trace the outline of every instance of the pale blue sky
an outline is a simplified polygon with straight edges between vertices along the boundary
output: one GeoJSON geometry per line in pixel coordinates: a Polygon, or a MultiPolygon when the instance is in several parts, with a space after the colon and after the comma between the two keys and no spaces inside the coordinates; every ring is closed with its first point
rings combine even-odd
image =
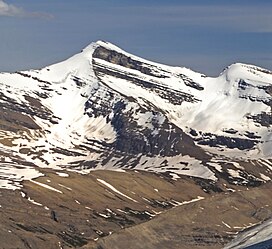
{"type": "Polygon", "coordinates": [[[76,53],[93,41],[102,39],[109,41],[129,52],[151,60],[172,65],[185,66],[209,75],[218,75],[223,68],[234,62],[240,62],[258,65],[272,70],[272,0],[231,0],[227,1],[213,0],[140,0],[136,1],[120,0],[7,0],[0,0],[0,71],[13,71],[40,67],[60,61],[76,53]]]}

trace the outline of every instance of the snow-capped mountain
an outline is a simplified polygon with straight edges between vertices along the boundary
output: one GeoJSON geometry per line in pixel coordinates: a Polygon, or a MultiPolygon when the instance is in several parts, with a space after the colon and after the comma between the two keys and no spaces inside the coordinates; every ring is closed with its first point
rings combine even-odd
{"type": "Polygon", "coordinates": [[[217,78],[212,78],[183,67],[173,67],[151,62],[130,54],[107,42],[100,41],[91,44],[78,54],[60,63],[36,70],[0,74],[1,91],[0,96],[0,188],[18,188],[21,180],[40,176],[39,167],[62,168],[84,172],[94,169],[137,169],[165,173],[175,178],[186,175],[203,178],[213,181],[223,178],[234,184],[255,185],[270,180],[272,167],[272,72],[253,65],[234,64],[225,69],[217,78]]]}

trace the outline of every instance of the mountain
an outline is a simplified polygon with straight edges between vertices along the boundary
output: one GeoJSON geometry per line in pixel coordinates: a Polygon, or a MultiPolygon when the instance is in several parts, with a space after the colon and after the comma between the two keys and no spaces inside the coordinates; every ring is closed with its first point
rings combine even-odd
{"type": "Polygon", "coordinates": [[[0,222],[0,248],[114,248],[128,248],[128,243],[132,242],[140,248],[181,248],[221,248],[241,232],[272,217],[271,202],[272,153],[272,71],[255,66],[238,63],[226,67],[218,77],[210,77],[183,67],[173,67],[149,61],[130,54],[103,40],[89,45],[79,53],[64,61],[38,70],[19,71],[14,73],[0,73],[0,222]]]}
{"type": "Polygon", "coordinates": [[[0,144],[2,166],[0,186],[7,188],[15,188],[19,186],[22,179],[29,179],[39,175],[39,169],[35,166],[84,171],[95,169],[138,169],[169,174],[176,178],[180,175],[188,175],[216,181],[220,177],[230,182],[247,185],[258,184],[271,179],[272,135],[271,131],[272,117],[272,72],[255,66],[236,63],[228,67],[216,78],[212,78],[183,67],[172,67],[148,61],[132,55],[107,42],[99,41],[89,45],[80,53],[60,63],[37,70],[24,71],[0,74],[1,94],[0,93],[1,123],[0,144]],[[16,170],[15,175],[9,176],[17,162],[25,166],[16,170]]]}

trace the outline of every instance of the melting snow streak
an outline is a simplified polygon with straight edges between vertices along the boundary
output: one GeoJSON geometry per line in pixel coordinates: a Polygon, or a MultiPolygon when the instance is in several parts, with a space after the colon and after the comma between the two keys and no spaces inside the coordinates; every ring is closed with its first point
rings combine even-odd
{"type": "Polygon", "coordinates": [[[138,202],[137,201],[130,197],[117,190],[117,189],[105,181],[100,179],[97,179],[97,181],[98,181],[109,188],[116,193],[134,202],[138,202]]]}

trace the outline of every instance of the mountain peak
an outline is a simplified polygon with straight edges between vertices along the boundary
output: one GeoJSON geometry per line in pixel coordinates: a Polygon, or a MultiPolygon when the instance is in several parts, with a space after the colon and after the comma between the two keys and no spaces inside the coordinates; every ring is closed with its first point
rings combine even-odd
{"type": "Polygon", "coordinates": [[[107,41],[101,40],[97,40],[96,42],[92,42],[81,51],[83,52],[87,52],[88,54],[88,51],[92,51],[98,47],[102,47],[112,50],[124,51],[123,50],[112,43],[111,43],[107,41]]]}
{"type": "Polygon", "coordinates": [[[241,63],[234,63],[226,68],[220,75],[222,76],[222,75],[226,77],[228,81],[239,81],[240,79],[253,81],[261,83],[264,83],[271,84],[272,78],[272,72],[269,70],[253,65],[241,63]]]}
{"type": "Polygon", "coordinates": [[[202,75],[186,68],[174,67],[152,62],[130,54],[108,42],[98,41],[89,45],[81,52],[62,62],[37,70],[26,71],[13,74],[0,74],[0,80],[2,89],[1,101],[5,111],[9,109],[9,115],[4,114],[3,126],[5,130],[2,134],[9,134],[12,138],[12,142],[2,145],[5,149],[33,164],[40,166],[81,168],[90,169],[98,167],[112,169],[119,167],[137,168],[150,171],[169,172],[175,176],[182,174],[215,180],[221,173],[231,175],[226,169],[218,172],[210,165],[222,166],[222,162],[215,162],[211,154],[232,160],[265,159],[271,157],[271,89],[271,74],[263,69],[253,66],[236,63],[227,68],[220,77],[213,78],[202,75]],[[25,139],[18,137],[16,128],[25,132],[25,139]],[[16,123],[11,117],[16,117],[16,123]],[[189,165],[184,168],[179,165],[189,165]]]}

